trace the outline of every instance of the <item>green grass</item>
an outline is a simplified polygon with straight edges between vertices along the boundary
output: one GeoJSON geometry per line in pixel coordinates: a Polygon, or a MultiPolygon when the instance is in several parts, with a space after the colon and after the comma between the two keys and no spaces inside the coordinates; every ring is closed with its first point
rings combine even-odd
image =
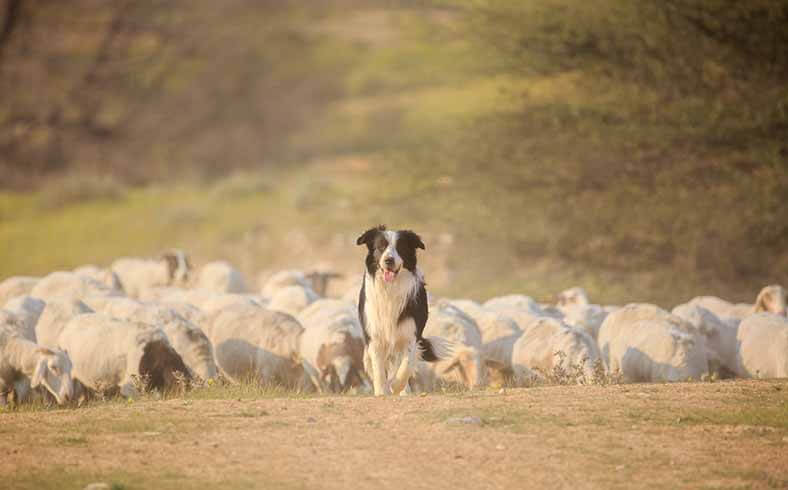
{"type": "MultiPolygon", "coordinates": [[[[76,172],[29,192],[0,191],[0,278],[16,274],[39,275],[88,263],[106,265],[120,255],[154,255],[169,247],[184,247],[199,261],[225,257],[240,267],[254,284],[258,272],[330,262],[339,270],[352,270],[361,252],[352,247],[356,235],[376,222],[409,227],[425,235],[427,246],[422,261],[432,293],[479,299],[518,291],[548,301],[560,290],[582,284],[597,303],[649,301],[668,307],[700,294],[714,294],[738,301],[751,301],[765,283],[788,283],[787,172],[784,132],[786,87],[764,65],[751,61],[729,46],[719,46],[683,24],[668,26],[659,2],[630,3],[608,0],[592,7],[565,0],[526,2],[437,1],[386,7],[370,3],[306,9],[285,4],[257,10],[240,7],[221,13],[229,18],[177,62],[176,69],[145,114],[180,113],[198,129],[173,135],[157,121],[142,150],[120,139],[111,148],[136,164],[93,176],[100,163],[73,164],[76,172]],[[224,59],[227,86],[214,86],[214,59],[224,59]],[[257,80],[261,94],[244,92],[242,80],[257,80]],[[191,102],[203,89],[211,92],[198,107],[191,102]],[[315,255],[305,251],[314,242],[328,243],[315,255]],[[118,182],[141,180],[150,185],[126,188],[118,182]]],[[[213,12],[207,4],[187,14],[194,22],[213,12]]],[[[768,45],[747,39],[756,51],[768,45]]]]}

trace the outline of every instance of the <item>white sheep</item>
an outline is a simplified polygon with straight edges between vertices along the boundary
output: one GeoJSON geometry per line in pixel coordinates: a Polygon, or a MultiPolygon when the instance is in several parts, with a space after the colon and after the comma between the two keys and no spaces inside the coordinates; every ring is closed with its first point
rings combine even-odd
{"type": "Polygon", "coordinates": [[[786,291],[782,286],[774,284],[763,287],[758,295],[754,304],[738,303],[734,304],[714,296],[704,296],[691,299],[688,304],[697,304],[707,309],[722,319],[731,318],[740,320],[751,314],[765,312],[786,316],[786,291]]]}
{"type": "Polygon", "coordinates": [[[276,273],[265,280],[261,288],[261,295],[265,297],[271,297],[278,291],[283,288],[290,286],[299,286],[305,288],[312,288],[310,281],[304,273],[299,270],[292,269],[290,270],[283,270],[276,273]]]}
{"type": "Polygon", "coordinates": [[[41,278],[28,276],[11,276],[0,282],[0,305],[5,303],[12,298],[19,296],[29,295],[33,288],[41,278]]]}
{"type": "Polygon", "coordinates": [[[267,306],[268,309],[285,313],[295,316],[304,309],[319,298],[317,294],[309,287],[295,286],[286,286],[275,292],[267,306]]]}
{"type": "Polygon", "coordinates": [[[191,265],[187,256],[182,250],[175,249],[167,252],[158,259],[126,258],[120,258],[112,263],[111,269],[119,278],[125,292],[132,297],[139,298],[146,289],[176,285],[186,285],[190,277],[191,265]]]}
{"type": "Polygon", "coordinates": [[[516,322],[503,313],[489,310],[472,300],[451,300],[450,303],[461,310],[473,319],[480,331],[482,339],[481,353],[489,375],[496,383],[500,384],[513,375],[511,361],[514,344],[522,334],[522,330],[518,327],[516,322]]]}
{"type": "Polygon", "coordinates": [[[154,303],[142,303],[129,298],[101,298],[97,301],[87,300],[88,304],[93,307],[96,311],[118,319],[140,322],[160,328],[165,333],[170,344],[182,359],[191,374],[198,376],[203,379],[211,379],[217,377],[217,369],[214,361],[212,347],[204,332],[184,318],[174,310],[165,306],[154,303]]]}
{"type": "Polygon", "coordinates": [[[578,374],[577,382],[590,382],[594,375],[595,364],[599,362],[601,356],[593,339],[585,333],[570,327],[555,318],[544,317],[537,320],[518,338],[513,347],[511,364],[516,382],[521,384],[527,382],[534,377],[556,374],[556,370],[562,370],[569,376],[578,374]]]}
{"type": "Polygon", "coordinates": [[[311,304],[299,314],[297,318],[305,330],[301,338],[300,347],[301,357],[311,381],[320,392],[328,391],[341,392],[361,386],[367,381],[363,363],[364,349],[365,344],[361,325],[355,307],[342,300],[330,299],[321,299],[311,304]]]}
{"type": "Polygon", "coordinates": [[[72,376],[84,386],[94,391],[118,390],[123,397],[135,397],[141,382],[146,382],[146,388],[169,390],[177,387],[179,374],[189,379],[189,373],[181,358],[170,345],[164,332],[145,323],[116,319],[100,313],[91,313],[76,316],[70,320],[59,336],[58,343],[69,355],[73,364],[72,376]]]}
{"type": "Polygon", "coordinates": [[[737,360],[737,374],[742,377],[765,378],[783,378],[788,377],[788,321],[786,317],[769,313],[759,313],[746,317],[738,327],[737,340],[739,344],[737,360]]]}
{"type": "Polygon", "coordinates": [[[737,368],[737,333],[739,321],[730,318],[723,320],[708,310],[697,304],[689,304],[677,305],[672,311],[673,314],[691,323],[705,339],[706,353],[710,373],[715,373],[720,377],[726,378],[735,375],[737,368]]]}
{"type": "Polygon", "coordinates": [[[450,355],[434,363],[428,363],[421,360],[418,364],[414,384],[423,391],[432,391],[437,380],[442,379],[451,382],[458,382],[471,389],[483,386],[486,382],[486,372],[482,355],[482,337],[478,327],[472,318],[446,300],[439,300],[430,308],[429,316],[422,336],[439,345],[445,345],[450,355]]]}
{"type": "Polygon", "coordinates": [[[82,275],[90,278],[100,283],[104,284],[111,289],[115,290],[122,291],[123,287],[117,274],[110,269],[102,268],[91,264],[78,267],[73,270],[74,274],[82,275]]]}
{"type": "Polygon", "coordinates": [[[275,384],[291,387],[304,386],[304,369],[300,354],[300,340],[304,329],[293,316],[248,305],[234,305],[218,310],[212,320],[209,338],[213,344],[216,363],[222,373],[235,382],[253,380],[260,383],[275,384]]]}
{"type": "Polygon", "coordinates": [[[241,272],[226,261],[214,261],[206,264],[201,267],[197,276],[196,287],[218,293],[245,293],[249,291],[245,280],[241,272]]]}
{"type": "Polygon", "coordinates": [[[25,338],[36,343],[35,327],[44,308],[46,303],[40,299],[29,296],[21,296],[9,300],[3,307],[3,309],[15,315],[21,322],[21,327],[20,334],[25,338]]]}
{"type": "Polygon", "coordinates": [[[42,278],[31,290],[30,295],[45,301],[54,298],[62,298],[79,299],[90,296],[113,296],[123,295],[122,291],[112,289],[106,285],[86,276],[66,271],[58,271],[50,274],[42,278]]]}
{"type": "Polygon", "coordinates": [[[484,308],[504,314],[513,319],[521,330],[525,331],[531,323],[540,318],[549,316],[539,305],[536,301],[527,296],[516,294],[493,298],[484,303],[484,308]]]}
{"type": "Polygon", "coordinates": [[[71,375],[72,367],[70,359],[63,351],[44,348],[18,335],[13,331],[0,325],[0,405],[6,405],[9,394],[14,393],[15,400],[24,401],[30,388],[35,388],[42,386],[54,396],[58,404],[63,404],[73,396],[73,385],[71,375]]]}
{"type": "Polygon", "coordinates": [[[88,313],[95,312],[82,301],[78,299],[65,299],[58,298],[47,301],[45,306],[35,326],[35,337],[38,344],[44,347],[53,348],[58,346],[57,341],[62,331],[70,320],[75,316],[88,313]]]}
{"type": "Polygon", "coordinates": [[[328,292],[329,284],[333,280],[343,278],[342,274],[327,270],[315,270],[305,275],[308,280],[311,288],[314,291],[321,297],[325,297],[328,292]]]}
{"type": "Polygon", "coordinates": [[[563,321],[568,325],[576,328],[586,333],[596,340],[600,327],[609,313],[598,305],[590,304],[569,303],[569,304],[557,307],[563,315],[563,321]]]}
{"type": "Polygon", "coordinates": [[[630,304],[608,315],[599,331],[598,344],[604,360],[610,372],[619,372],[626,381],[678,381],[690,378],[699,379],[708,372],[708,363],[704,338],[690,323],[654,305],[646,304],[630,304]]]}

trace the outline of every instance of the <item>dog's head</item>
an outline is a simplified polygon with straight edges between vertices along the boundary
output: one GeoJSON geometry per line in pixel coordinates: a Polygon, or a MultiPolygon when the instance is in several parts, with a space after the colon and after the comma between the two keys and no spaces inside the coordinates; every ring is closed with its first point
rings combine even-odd
{"type": "Polygon", "coordinates": [[[383,225],[365,231],[357,240],[357,245],[367,244],[368,250],[366,264],[367,270],[374,279],[379,272],[385,282],[394,282],[403,267],[414,274],[417,266],[417,258],[416,249],[425,249],[424,243],[417,234],[409,230],[401,230],[395,231],[389,230],[383,225]]]}

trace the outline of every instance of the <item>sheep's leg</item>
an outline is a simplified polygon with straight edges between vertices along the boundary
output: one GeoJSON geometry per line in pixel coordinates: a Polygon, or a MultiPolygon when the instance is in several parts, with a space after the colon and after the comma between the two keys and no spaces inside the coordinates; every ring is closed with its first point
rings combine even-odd
{"type": "Polygon", "coordinates": [[[304,371],[307,375],[307,379],[313,384],[319,393],[325,393],[325,388],[320,377],[319,372],[306,361],[303,361],[302,364],[304,371]]]}
{"type": "Polygon", "coordinates": [[[372,340],[368,346],[368,352],[372,373],[374,396],[382,396],[386,394],[388,386],[387,387],[386,375],[385,356],[384,356],[379,342],[372,340]]]}
{"type": "Polygon", "coordinates": [[[416,345],[414,341],[408,346],[407,353],[402,359],[392,384],[392,394],[397,395],[405,388],[415,369],[416,359],[416,345]]]}

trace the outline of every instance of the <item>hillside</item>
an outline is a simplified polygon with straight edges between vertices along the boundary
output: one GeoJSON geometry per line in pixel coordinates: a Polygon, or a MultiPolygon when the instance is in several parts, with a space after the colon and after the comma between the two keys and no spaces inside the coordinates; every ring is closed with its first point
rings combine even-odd
{"type": "Polygon", "coordinates": [[[518,290],[546,300],[558,290],[580,283],[600,302],[653,301],[668,306],[700,293],[751,301],[764,283],[788,283],[788,50],[788,2],[759,0],[736,6],[725,1],[605,1],[587,5],[567,0],[462,2],[334,0],[307,7],[298,2],[70,2],[8,0],[0,44],[0,276],[31,274],[93,262],[105,264],[119,254],[152,255],[169,246],[187,247],[199,261],[223,256],[239,264],[249,276],[287,266],[310,267],[323,262],[351,272],[361,259],[353,238],[369,225],[384,222],[420,230],[428,242],[424,260],[431,288],[438,294],[479,298],[518,290]]]}

